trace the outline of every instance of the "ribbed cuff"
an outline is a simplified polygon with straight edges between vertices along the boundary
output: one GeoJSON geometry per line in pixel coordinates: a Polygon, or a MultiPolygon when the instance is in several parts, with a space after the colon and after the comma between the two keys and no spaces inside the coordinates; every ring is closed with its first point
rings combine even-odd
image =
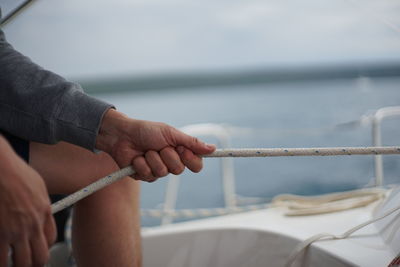
{"type": "Polygon", "coordinates": [[[68,142],[85,148],[94,152],[96,151],[95,148],[96,138],[98,134],[104,114],[111,108],[116,108],[110,104],[97,99],[77,90],[68,102],[64,102],[64,106],[60,110],[56,125],[57,125],[56,134],[60,140],[68,142]]]}

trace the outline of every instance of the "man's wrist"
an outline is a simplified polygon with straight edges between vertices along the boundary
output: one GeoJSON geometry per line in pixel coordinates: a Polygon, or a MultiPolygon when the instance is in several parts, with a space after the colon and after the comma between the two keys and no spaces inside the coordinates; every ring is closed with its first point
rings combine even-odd
{"type": "Polygon", "coordinates": [[[125,129],[127,129],[129,125],[129,121],[132,120],[124,114],[113,109],[109,109],[103,117],[99,131],[98,135],[97,135],[95,148],[106,152],[111,153],[115,143],[122,137],[125,135],[125,129]]]}

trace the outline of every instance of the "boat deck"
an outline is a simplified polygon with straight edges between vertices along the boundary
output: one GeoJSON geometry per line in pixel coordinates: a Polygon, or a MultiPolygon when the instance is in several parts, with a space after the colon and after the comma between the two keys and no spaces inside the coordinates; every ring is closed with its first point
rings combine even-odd
{"type": "MultiPolygon", "coordinates": [[[[143,229],[144,266],[278,266],[285,266],[290,255],[298,244],[312,236],[321,233],[341,234],[351,228],[373,218],[375,208],[381,204],[376,202],[365,207],[326,214],[307,216],[285,216],[285,208],[273,208],[187,222],[147,229],[143,229]]],[[[307,266],[335,266],[387,266],[397,254],[384,240],[381,230],[374,223],[354,233],[351,238],[345,240],[321,241],[314,243],[301,262],[308,262],[307,266]]]]}

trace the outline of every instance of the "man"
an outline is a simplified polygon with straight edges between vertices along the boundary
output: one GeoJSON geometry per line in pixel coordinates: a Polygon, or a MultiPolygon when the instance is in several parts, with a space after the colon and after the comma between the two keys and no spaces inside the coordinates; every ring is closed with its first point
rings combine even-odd
{"type": "MultiPolygon", "coordinates": [[[[113,106],[86,95],[78,85],[70,82],[55,74],[43,69],[18,52],[7,41],[0,30],[0,130],[13,143],[22,143],[22,153],[28,154],[27,160],[32,167],[28,166],[14,154],[4,138],[0,138],[0,234],[0,266],[5,266],[10,246],[12,249],[15,266],[40,266],[48,260],[48,246],[54,241],[54,224],[50,211],[50,206],[47,194],[69,194],[122,167],[132,164],[137,173],[134,179],[151,182],[170,173],[179,174],[187,167],[196,173],[202,169],[202,160],[199,155],[211,153],[215,150],[215,146],[205,144],[193,137],[189,136],[166,124],[140,120],[130,118],[115,110],[113,106]]],[[[73,227],[73,252],[78,266],[141,266],[140,238],[139,183],[132,179],[124,179],[77,203],[74,208],[73,227]]]]}

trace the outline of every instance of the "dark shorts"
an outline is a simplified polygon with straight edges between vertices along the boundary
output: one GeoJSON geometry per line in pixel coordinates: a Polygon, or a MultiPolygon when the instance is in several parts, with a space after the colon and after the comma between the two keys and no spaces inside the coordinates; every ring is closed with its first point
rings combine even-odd
{"type": "Polygon", "coordinates": [[[8,141],[13,148],[16,153],[28,163],[29,161],[29,141],[25,140],[10,134],[2,130],[0,130],[0,134],[4,136],[8,141]]]}

